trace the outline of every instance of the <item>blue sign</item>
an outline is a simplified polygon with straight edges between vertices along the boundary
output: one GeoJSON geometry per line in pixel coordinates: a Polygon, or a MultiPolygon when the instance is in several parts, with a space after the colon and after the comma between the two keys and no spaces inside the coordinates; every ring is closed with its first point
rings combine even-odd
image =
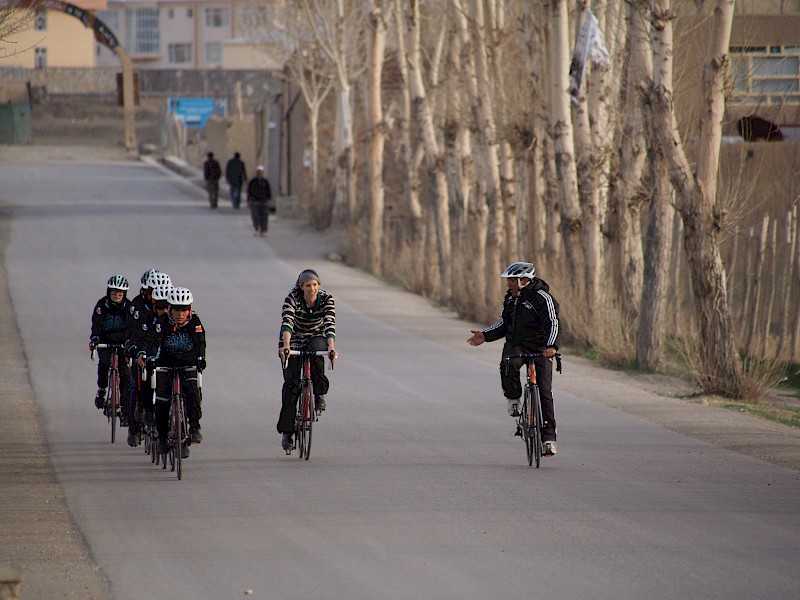
{"type": "Polygon", "coordinates": [[[225,116],[227,112],[227,99],[223,98],[168,98],[168,113],[175,114],[180,121],[187,126],[192,127],[205,127],[207,118],[212,115],[225,116]]]}

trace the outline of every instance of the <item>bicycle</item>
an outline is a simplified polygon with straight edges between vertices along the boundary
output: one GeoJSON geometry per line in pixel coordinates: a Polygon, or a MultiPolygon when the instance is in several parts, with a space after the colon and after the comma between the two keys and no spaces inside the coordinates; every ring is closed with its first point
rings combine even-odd
{"type": "MultiPolygon", "coordinates": [[[[320,412],[315,407],[312,411],[313,401],[313,386],[311,376],[311,358],[315,356],[329,356],[331,371],[333,367],[334,352],[326,350],[291,350],[287,353],[284,353],[283,368],[287,369],[289,356],[300,356],[303,360],[301,371],[301,393],[298,400],[295,421],[295,443],[299,452],[298,458],[309,460],[313,427],[313,423],[318,420],[320,412]]],[[[292,448],[286,449],[286,454],[291,455],[292,448]]]]}
{"type": "Polygon", "coordinates": [[[106,403],[104,407],[104,413],[107,417],[111,427],[111,443],[115,443],[116,436],[117,422],[122,426],[122,410],[120,400],[120,381],[118,361],[118,353],[124,347],[120,344],[112,344],[101,343],[94,345],[90,353],[91,360],[94,360],[94,356],[95,350],[102,349],[111,349],[111,360],[109,368],[107,383],[107,391],[106,403]]]}
{"type": "MultiPolygon", "coordinates": [[[[170,470],[176,473],[178,480],[182,480],[182,452],[184,445],[189,446],[191,442],[185,403],[185,398],[181,390],[181,382],[180,373],[196,373],[199,390],[202,386],[202,376],[196,366],[187,366],[183,367],[155,367],[152,372],[152,387],[156,390],[156,373],[172,373],[172,394],[170,403],[169,422],[169,429],[166,442],[167,452],[160,455],[162,463],[162,469],[166,469],[168,459],[170,466],[170,470]]],[[[157,452],[155,445],[152,451],[157,452]]],[[[159,464],[159,458],[154,461],[159,464]]]]}
{"type": "MultiPolygon", "coordinates": [[[[540,351],[533,353],[520,353],[503,357],[507,367],[512,359],[522,359],[526,369],[526,382],[523,392],[523,399],[520,413],[516,421],[517,426],[514,435],[523,438],[526,446],[526,453],[529,467],[535,463],[536,468],[540,468],[540,462],[543,452],[542,432],[543,422],[540,393],[537,383],[536,368],[534,358],[544,357],[540,351]]],[[[560,354],[555,354],[556,369],[559,374],[562,370],[560,354]]]]}

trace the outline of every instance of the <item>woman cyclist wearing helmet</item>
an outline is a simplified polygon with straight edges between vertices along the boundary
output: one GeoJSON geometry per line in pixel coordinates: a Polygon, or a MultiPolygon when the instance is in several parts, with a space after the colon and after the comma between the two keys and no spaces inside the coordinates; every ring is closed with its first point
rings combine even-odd
{"type": "MultiPolygon", "coordinates": [[[[193,296],[189,288],[175,287],[168,292],[169,311],[159,317],[155,325],[153,340],[148,356],[153,356],[157,367],[186,367],[195,366],[202,372],[206,366],[206,340],[204,327],[197,314],[192,312],[193,296]]],[[[189,425],[191,443],[200,443],[203,439],[200,431],[201,407],[201,391],[198,385],[196,374],[189,372],[180,374],[189,425]]],[[[159,437],[159,450],[164,453],[169,425],[169,411],[172,392],[170,377],[158,376],[156,384],[155,422],[159,437]]],[[[183,458],[188,457],[190,449],[186,446],[183,450],[183,458]]]]}
{"type": "Polygon", "coordinates": [[[148,351],[151,346],[156,324],[159,318],[168,311],[168,293],[173,288],[169,280],[169,276],[164,273],[155,273],[151,279],[157,279],[163,282],[149,281],[154,284],[149,293],[149,297],[152,302],[152,310],[137,318],[129,323],[130,327],[125,349],[128,356],[135,360],[134,365],[135,373],[142,373],[140,378],[132,377],[132,386],[133,394],[131,398],[131,403],[134,407],[133,416],[128,435],[128,444],[133,447],[139,444],[138,434],[143,420],[147,425],[152,425],[154,421],[153,390],[150,386],[150,380],[146,368],[146,360],[148,351]]]}
{"type": "MultiPolygon", "coordinates": [[[[154,301],[153,293],[156,287],[162,285],[171,285],[170,276],[152,267],[141,276],[142,287],[139,295],[132,301],[129,309],[128,328],[126,344],[126,353],[131,360],[136,358],[136,351],[132,349],[136,344],[135,338],[140,335],[143,325],[146,329],[155,321],[154,301]]],[[[143,393],[152,404],[152,391],[145,375],[139,376],[143,369],[134,363],[131,371],[130,412],[132,419],[128,434],[128,443],[131,447],[138,445],[138,432],[141,424],[142,414],[142,403],[139,396],[143,393]]]]}
{"type": "MultiPolygon", "coordinates": [[[[125,345],[127,330],[127,318],[130,302],[126,297],[129,286],[127,279],[122,275],[117,274],[108,278],[106,295],[98,300],[93,311],[90,342],[90,349],[94,350],[98,344],[114,344],[125,345]]],[[[108,373],[113,352],[117,352],[120,380],[122,426],[127,426],[130,385],[130,374],[123,351],[103,348],[98,350],[97,392],[94,405],[99,409],[105,408],[108,373]]]]}
{"type": "MultiPolygon", "coordinates": [[[[544,355],[534,359],[541,400],[544,424],[542,434],[545,457],[556,454],[556,427],[552,391],[552,364],[550,359],[556,355],[559,345],[560,334],[558,313],[559,305],[549,292],[549,284],[534,276],[535,269],[532,263],[516,262],[508,266],[501,275],[507,282],[508,290],[505,296],[500,317],[497,322],[483,330],[471,330],[472,336],[467,340],[470,345],[474,346],[504,338],[503,358],[523,352],[539,352],[544,355]]],[[[509,416],[518,417],[522,389],[519,371],[522,365],[522,359],[512,359],[507,363],[503,360],[500,368],[501,384],[507,401],[509,416]]]]}

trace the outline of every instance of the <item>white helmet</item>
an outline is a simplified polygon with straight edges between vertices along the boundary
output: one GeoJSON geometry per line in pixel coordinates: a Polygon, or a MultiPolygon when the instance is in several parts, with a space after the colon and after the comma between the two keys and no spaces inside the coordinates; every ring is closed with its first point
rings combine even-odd
{"type": "Polygon", "coordinates": [[[163,272],[153,271],[148,277],[146,281],[145,287],[153,289],[160,285],[171,284],[171,279],[169,275],[163,272]]]}
{"type": "Polygon", "coordinates": [[[163,284],[160,284],[154,287],[151,294],[152,301],[168,301],[170,291],[173,289],[171,283],[167,283],[163,284]]]}
{"type": "Polygon", "coordinates": [[[193,304],[193,297],[191,292],[188,288],[180,287],[173,287],[168,294],[168,301],[171,306],[189,306],[193,304]]]}
{"type": "Polygon", "coordinates": [[[149,277],[152,273],[158,272],[158,268],[151,268],[144,272],[141,278],[141,286],[145,288],[149,277]]]}
{"type": "Polygon", "coordinates": [[[525,262],[516,262],[511,264],[505,269],[501,275],[504,278],[526,278],[531,280],[534,278],[535,268],[533,264],[525,262]]]}
{"type": "Polygon", "coordinates": [[[107,282],[107,288],[117,290],[126,291],[129,289],[129,285],[127,279],[122,275],[117,274],[110,277],[107,282]]]}

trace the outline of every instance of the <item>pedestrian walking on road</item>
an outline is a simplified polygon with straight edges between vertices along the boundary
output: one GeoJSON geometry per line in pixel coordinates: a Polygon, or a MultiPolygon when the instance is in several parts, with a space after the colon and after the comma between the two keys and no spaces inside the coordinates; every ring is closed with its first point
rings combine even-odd
{"type": "Polygon", "coordinates": [[[269,182],[264,176],[264,166],[260,165],[256,167],[256,176],[248,183],[247,198],[247,203],[251,210],[251,216],[254,229],[254,236],[265,237],[268,227],[269,203],[272,197],[269,182]]]}
{"type": "Polygon", "coordinates": [[[219,182],[221,178],[221,168],[219,163],[214,157],[213,152],[208,152],[206,160],[203,167],[204,173],[204,178],[206,185],[211,209],[216,209],[218,204],[219,182]]]}
{"type": "Polygon", "coordinates": [[[225,176],[229,186],[231,203],[234,209],[239,209],[240,207],[242,188],[247,181],[246,169],[243,161],[241,160],[239,152],[235,152],[233,157],[227,162],[225,176]]]}

